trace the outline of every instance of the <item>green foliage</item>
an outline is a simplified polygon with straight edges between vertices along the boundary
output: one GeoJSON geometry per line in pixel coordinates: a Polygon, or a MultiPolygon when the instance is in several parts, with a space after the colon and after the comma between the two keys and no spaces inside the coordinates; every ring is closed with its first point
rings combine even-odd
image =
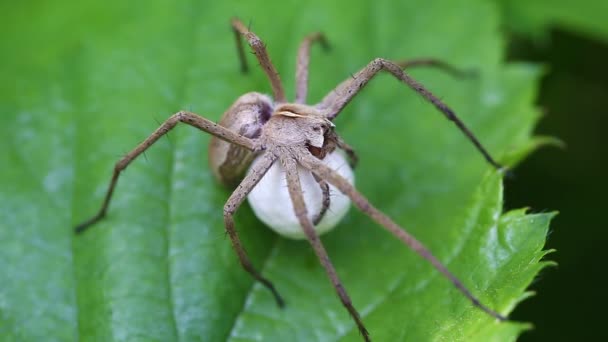
{"type": "Polygon", "coordinates": [[[505,17],[509,28],[520,33],[542,38],[548,28],[558,26],[581,32],[593,36],[604,41],[608,41],[608,20],[605,19],[608,12],[608,2],[604,0],[581,0],[577,1],[563,0],[498,0],[504,7],[505,17]]]}
{"type": "MultiPolygon", "coordinates": [[[[240,75],[228,19],[239,14],[264,39],[291,95],[295,55],[301,36],[316,29],[326,32],[334,48],[328,56],[313,48],[310,97],[314,101],[376,56],[398,59],[430,55],[479,72],[478,79],[455,79],[436,70],[415,70],[411,73],[452,106],[499,159],[513,165],[537,143],[530,135],[539,114],[532,108],[539,68],[526,64],[504,65],[498,8],[485,1],[366,2],[358,1],[327,2],[323,1],[229,4],[218,2],[117,2],[98,4],[23,3],[0,4],[4,16],[0,38],[12,47],[1,56],[0,72],[5,80],[0,89],[0,133],[3,139],[0,155],[0,336],[7,341],[18,341],[255,340],[273,341],[360,340],[353,323],[339,302],[307,242],[280,239],[258,222],[246,205],[238,214],[237,227],[254,264],[275,283],[288,302],[286,310],[277,309],[270,295],[241,270],[223,230],[222,207],[229,193],[215,183],[206,165],[206,148],[209,137],[189,127],[180,127],[159,142],[122,175],[107,219],[82,236],[74,237],[70,227],[93,214],[101,203],[114,162],[174,112],[185,107],[214,120],[243,92],[270,89],[261,71],[240,75]]],[[[424,242],[483,302],[507,315],[525,295],[525,289],[545,263],[539,262],[551,214],[526,215],[523,210],[502,214],[502,186],[500,175],[486,164],[466,139],[431,106],[388,76],[379,76],[337,119],[337,130],[359,151],[361,164],[357,172],[357,186],[369,199],[424,242]]],[[[322,239],[346,287],[376,341],[475,340],[513,340],[529,325],[511,322],[498,323],[474,307],[427,263],[353,209],[339,227],[322,239]]]]}

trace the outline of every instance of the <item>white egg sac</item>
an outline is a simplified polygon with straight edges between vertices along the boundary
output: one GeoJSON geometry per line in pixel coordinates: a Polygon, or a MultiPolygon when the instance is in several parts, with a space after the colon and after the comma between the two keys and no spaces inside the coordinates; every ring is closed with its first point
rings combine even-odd
{"type": "MultiPolygon", "coordinates": [[[[247,197],[249,203],[257,217],[277,233],[288,238],[297,239],[305,239],[306,237],[295,215],[293,204],[289,195],[286,179],[286,174],[280,162],[277,160],[247,197]]],[[[350,199],[330,184],[330,205],[323,218],[315,228],[316,233],[320,235],[333,229],[348,211],[350,204],[350,199]]],[[[312,222],[313,217],[319,213],[322,207],[323,196],[321,188],[310,171],[298,166],[298,171],[309,218],[312,222]]],[[[330,167],[335,170],[352,184],[354,184],[354,174],[344,155],[341,151],[336,150],[324,158],[323,162],[330,167]]],[[[258,158],[252,163],[252,167],[258,163],[258,158]]]]}

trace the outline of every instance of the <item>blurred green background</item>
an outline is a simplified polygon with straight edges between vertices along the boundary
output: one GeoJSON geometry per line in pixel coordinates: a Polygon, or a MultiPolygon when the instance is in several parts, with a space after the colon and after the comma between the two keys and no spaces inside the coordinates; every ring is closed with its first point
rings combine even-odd
{"type": "Polygon", "coordinates": [[[509,36],[509,60],[537,61],[547,66],[547,73],[541,83],[538,103],[546,113],[537,128],[538,134],[549,134],[560,138],[566,145],[564,149],[549,148],[541,149],[519,166],[516,177],[506,182],[506,205],[514,207],[528,205],[535,211],[558,209],[560,213],[553,222],[546,246],[558,250],[550,257],[558,263],[557,268],[544,270],[531,288],[538,292],[534,299],[523,302],[513,316],[525,319],[534,318],[535,330],[522,336],[521,341],[564,341],[585,340],[594,341],[607,340],[604,309],[608,304],[608,295],[605,289],[608,235],[606,221],[603,216],[608,205],[606,198],[608,190],[605,173],[608,157],[605,130],[608,126],[608,36],[608,1],[553,2],[549,1],[532,1],[520,7],[517,1],[505,1],[505,15],[509,36]]]}
{"type": "MultiPolygon", "coordinates": [[[[515,170],[514,177],[505,182],[505,205],[507,209],[530,207],[532,212],[561,211],[552,223],[547,247],[558,250],[547,258],[558,262],[558,266],[543,270],[532,288],[538,295],[519,304],[511,318],[532,323],[536,327],[520,337],[520,341],[608,340],[608,335],[602,327],[605,319],[604,309],[608,304],[604,278],[606,255],[603,248],[608,242],[605,220],[601,218],[607,202],[605,197],[608,192],[603,169],[608,164],[607,153],[603,150],[608,117],[608,1],[598,0],[566,1],[487,0],[478,2],[454,1],[463,18],[469,13],[499,13],[501,39],[491,43],[507,47],[507,61],[535,62],[546,69],[539,88],[537,103],[545,113],[536,130],[538,134],[557,137],[565,143],[565,148],[545,147],[531,155],[515,170]],[[466,9],[467,4],[485,4],[480,12],[466,9]]],[[[143,39],[153,43],[143,44],[147,54],[167,54],[170,67],[159,71],[161,78],[180,84],[180,77],[197,79],[202,74],[200,69],[191,69],[188,75],[171,75],[171,69],[190,62],[188,56],[166,47],[178,42],[163,43],[162,39],[178,37],[186,42],[193,37],[182,37],[180,32],[190,32],[187,23],[175,32],[167,33],[162,20],[156,23],[157,30],[150,32],[138,32],[146,36],[96,38],[87,41],[88,31],[118,22],[125,27],[138,27],[137,23],[132,23],[127,5],[115,2],[111,11],[100,5],[96,15],[87,10],[85,19],[78,16],[78,11],[88,6],[71,6],[69,2],[38,1],[19,5],[6,2],[0,3],[0,12],[10,17],[12,25],[0,32],[5,68],[10,68],[11,74],[25,75],[23,80],[4,77],[0,89],[3,94],[18,94],[20,101],[27,102],[28,98],[37,99],[36,89],[27,88],[27,78],[38,78],[48,85],[48,94],[56,93],[55,102],[40,100],[34,104],[35,110],[48,106],[57,111],[68,111],[78,106],[96,108],[97,91],[109,98],[116,91],[116,108],[128,108],[133,102],[144,103],[137,113],[122,113],[136,122],[135,116],[147,111],[154,111],[155,117],[160,119],[177,104],[163,99],[164,95],[185,90],[167,88],[150,80],[138,80],[128,84],[106,84],[107,89],[82,89],[82,84],[95,84],[95,81],[77,78],[66,84],[57,85],[58,80],[74,73],[84,75],[87,65],[81,64],[83,60],[92,59],[91,55],[82,56],[83,51],[110,51],[117,41],[135,39],[140,43],[143,39]],[[66,58],[52,70],[47,70],[46,60],[56,60],[59,53],[66,58]],[[36,37],[39,30],[44,32],[45,41],[20,40],[20,30],[24,37],[36,37]],[[151,87],[161,95],[146,107],[151,87]],[[64,96],[92,102],[72,104],[61,101],[64,96]],[[26,65],[20,62],[24,52],[28,53],[26,65]],[[122,17],[113,17],[111,13],[124,13],[122,17]],[[66,22],[57,22],[58,18],[68,18],[66,22]],[[75,12],[64,16],[63,12],[69,10],[75,12]],[[37,44],[46,48],[36,51],[37,44]],[[61,49],[66,46],[70,47],[67,52],[61,49]]],[[[356,18],[367,18],[366,14],[373,12],[381,19],[381,15],[374,11],[374,2],[359,1],[352,6],[336,7],[324,12],[324,7],[312,8],[320,2],[290,2],[292,8],[306,8],[307,17],[295,21],[297,12],[289,13],[290,18],[281,18],[284,27],[293,22],[289,32],[301,31],[309,21],[320,22],[331,21],[327,13],[342,13],[353,21],[348,24],[357,28],[358,32],[332,32],[344,45],[352,46],[348,40],[371,40],[368,31],[383,32],[389,37],[399,38],[399,27],[387,23],[399,23],[398,14],[389,12],[394,3],[402,5],[410,1],[382,1],[384,14],[391,15],[392,21],[364,22],[359,26],[356,18]],[[370,30],[366,25],[380,25],[370,30]]],[[[205,97],[217,99],[261,83],[262,78],[243,80],[241,76],[227,71],[234,67],[234,60],[226,60],[221,53],[229,49],[217,49],[204,57],[217,61],[217,68],[211,69],[211,76],[229,80],[210,93],[191,93],[183,97],[191,99],[205,97]]],[[[60,244],[49,248],[44,242],[47,232],[41,232],[41,238],[16,247],[12,250],[1,250],[0,256],[27,254],[22,248],[37,248],[41,256],[48,252],[63,254],[67,263],[72,261],[66,251],[71,247],[85,255],[88,246],[83,243],[73,247],[69,233],[59,238],[60,244]]],[[[51,198],[38,201],[48,201],[45,216],[30,215],[24,225],[65,225],[73,219],[67,211],[72,208],[72,203],[57,201],[53,202],[51,198]],[[48,217],[52,214],[55,218],[50,222],[38,222],[39,217],[48,217]]],[[[56,129],[68,132],[63,137],[46,131],[44,137],[50,147],[63,146],[75,135],[81,138],[91,132],[85,115],[77,123],[83,131],[74,132],[76,124],[66,121],[55,122],[52,118],[43,118],[44,128],[56,123],[56,129]]],[[[324,75],[343,74],[341,69],[352,70],[359,66],[361,55],[369,59],[367,45],[347,51],[334,51],[343,64],[335,68],[323,63],[313,63],[315,72],[324,75]]],[[[444,23],[445,27],[418,27],[430,36],[432,32],[444,33],[450,31],[449,25],[463,25],[459,20],[445,13],[453,9],[440,5],[448,3],[439,1],[419,11],[427,15],[453,19],[444,23]]],[[[436,41],[421,40],[417,46],[394,49],[391,39],[374,41],[379,50],[404,53],[415,57],[427,51],[435,52],[436,41]]],[[[110,142],[124,150],[110,149],[107,144],[102,148],[109,161],[116,158],[156,124],[147,122],[145,127],[134,133],[132,139],[110,142]]],[[[224,16],[237,15],[246,16],[243,7],[263,14],[265,3],[234,1],[234,12],[224,11],[212,20],[225,22],[224,16]]],[[[34,177],[74,157],[70,151],[51,158],[49,165],[26,164],[34,177]]],[[[269,40],[271,45],[288,46],[292,54],[297,43],[277,30],[266,28],[264,38],[269,40]]],[[[109,54],[108,70],[95,70],[92,74],[102,78],[116,73],[116,79],[121,80],[121,54],[109,54]]],[[[250,237],[251,249],[261,257],[272,243],[284,244],[271,239],[269,232],[257,237],[250,237]]],[[[183,2],[176,2],[181,14],[196,22],[197,13],[206,11],[206,2],[199,2],[194,9],[183,2]]],[[[228,290],[248,287],[248,281],[240,270],[236,270],[229,283],[220,284],[228,290]]],[[[75,164],[91,166],[92,173],[99,179],[107,177],[107,165],[86,159],[75,164]]],[[[73,181],[58,173],[50,178],[40,177],[59,190],[62,185],[72,190],[73,181]]],[[[358,111],[352,114],[359,117],[359,125],[365,126],[365,117],[360,114],[385,102],[364,102],[358,104],[358,111]]],[[[435,86],[445,83],[457,90],[462,85],[446,78],[437,79],[431,74],[420,72],[435,86]]],[[[443,41],[447,51],[456,51],[456,62],[467,64],[476,61],[443,41]]],[[[234,262],[230,249],[212,250],[218,259],[228,265],[234,262]]],[[[177,146],[194,145],[201,142],[183,134],[176,141],[177,146]]],[[[42,311],[51,309],[71,318],[74,314],[71,308],[38,308],[42,311]]],[[[224,194],[211,191],[202,195],[220,204],[224,194]]],[[[221,100],[210,104],[205,108],[219,113],[226,104],[221,100]]],[[[294,254],[305,253],[306,246],[282,245],[284,250],[295,250],[294,254]]],[[[158,171],[160,175],[167,170],[155,170],[142,163],[131,172],[158,171]]],[[[84,150],[93,150],[99,145],[92,142],[85,146],[75,146],[81,156],[84,150]]],[[[322,298],[335,305],[333,294],[324,287],[322,298]]],[[[41,146],[31,146],[23,141],[10,143],[23,143],[22,150],[35,152],[41,146]]],[[[75,207],[91,210],[97,203],[76,203],[75,207]]],[[[5,292],[0,291],[0,306],[10,300],[5,292]]],[[[247,223],[253,219],[247,209],[240,222],[247,223]]],[[[151,152],[151,159],[165,161],[159,152],[151,152]]],[[[219,213],[218,208],[210,208],[200,216],[219,213]]],[[[329,244],[340,245],[335,234],[328,238],[329,244]]],[[[27,323],[6,321],[0,311],[0,322],[18,325],[27,323]]],[[[0,222],[7,229],[15,227],[16,222],[0,222]]],[[[163,250],[163,240],[154,240],[153,245],[163,250]]],[[[304,260],[305,267],[316,264],[314,258],[304,260]]],[[[457,104],[456,95],[440,93],[457,104]]],[[[76,188],[84,192],[82,184],[88,181],[80,178],[76,188]]],[[[206,236],[213,241],[221,240],[221,234],[206,236]]],[[[457,133],[446,130],[446,135],[460,139],[457,133]]],[[[481,23],[497,19],[493,18],[475,18],[481,23]]],[[[470,34],[477,37],[485,34],[471,29],[470,34]]],[[[43,329],[53,329],[53,323],[45,322],[43,329]]],[[[147,233],[138,231],[129,238],[136,238],[147,233]]],[[[335,81],[316,79],[325,86],[335,81]]],[[[79,266],[88,267],[88,261],[78,260],[79,266]]],[[[203,183],[211,179],[201,175],[198,183],[203,183]]],[[[369,92],[378,95],[383,88],[379,87],[369,92]]],[[[124,213],[116,220],[129,219],[128,213],[124,213]]],[[[286,65],[287,56],[275,58],[286,65]]],[[[0,332],[9,331],[12,327],[0,326],[0,332]]],[[[354,124],[349,128],[353,135],[358,131],[354,124]]],[[[149,313],[162,318],[163,312],[159,311],[149,313]]],[[[473,169],[480,167],[481,162],[473,162],[473,169]]],[[[323,92],[325,88],[313,90],[316,95],[323,92]]],[[[415,108],[425,108],[423,104],[415,102],[415,108]]],[[[8,165],[0,165],[11,176],[8,165]]],[[[267,9],[268,15],[276,15],[273,9],[267,9]]],[[[416,13],[406,16],[416,21],[416,13]]],[[[0,334],[0,340],[13,340],[0,334]]],[[[209,24],[210,30],[216,30],[218,26],[209,24]]],[[[370,181],[368,191],[373,190],[374,184],[370,181]]],[[[122,137],[130,126],[124,125],[122,137]]],[[[201,153],[200,149],[192,149],[192,153],[201,153]]],[[[148,218],[148,222],[154,223],[155,217],[148,218]]],[[[227,41],[221,48],[233,44],[227,41]]],[[[411,119],[413,125],[420,117],[411,119]]],[[[469,26],[474,18],[467,18],[469,26]]],[[[412,40],[418,36],[410,32],[412,40]]],[[[62,292],[57,296],[71,296],[62,292]]],[[[160,8],[159,2],[150,2],[160,8]]],[[[469,151],[463,142],[463,151],[469,151]]],[[[233,307],[240,310],[239,302],[233,307]]],[[[346,325],[350,321],[341,317],[346,325]]],[[[466,89],[476,89],[465,84],[466,89]]],[[[468,106],[463,99],[461,106],[468,106]]],[[[159,149],[169,150],[168,145],[159,149]]],[[[95,127],[103,131],[105,126],[95,127]]],[[[113,315],[104,311],[101,315],[113,315]]],[[[86,322],[93,326],[98,322],[86,322]]],[[[122,336],[113,336],[117,341],[122,336]]],[[[478,156],[471,154],[474,161],[478,156]]],[[[324,282],[322,273],[319,281],[324,282]]],[[[426,17],[419,22],[426,23],[426,17]]],[[[410,23],[412,28],[418,23],[410,23]]],[[[212,35],[211,31],[202,35],[212,35]]]]}
{"type": "Polygon", "coordinates": [[[608,126],[608,36],[598,38],[564,25],[554,25],[540,41],[519,35],[511,35],[509,59],[537,61],[547,66],[548,72],[542,81],[538,103],[546,112],[537,129],[537,133],[554,135],[565,142],[565,149],[543,148],[518,167],[515,177],[506,182],[506,203],[508,207],[530,206],[534,211],[557,209],[561,212],[553,221],[546,247],[558,249],[549,257],[559,263],[557,267],[544,270],[532,287],[537,293],[536,297],[521,304],[513,317],[534,321],[536,329],[522,336],[521,341],[568,341],[583,340],[594,341],[607,340],[604,311],[608,303],[606,288],[606,270],[608,235],[606,220],[603,216],[608,206],[606,172],[608,161],[606,130],[608,126]]]}

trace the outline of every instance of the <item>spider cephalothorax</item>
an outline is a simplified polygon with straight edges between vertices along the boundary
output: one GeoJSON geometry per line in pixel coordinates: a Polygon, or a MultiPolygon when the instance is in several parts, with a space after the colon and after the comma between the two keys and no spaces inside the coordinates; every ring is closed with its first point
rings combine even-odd
{"type": "MultiPolygon", "coordinates": [[[[501,168],[472,133],[447,105],[402,70],[413,66],[426,65],[434,66],[456,75],[463,75],[460,71],[436,59],[421,59],[399,62],[394,62],[381,58],[375,59],[358,72],[341,83],[316,105],[306,105],[309,52],[311,44],[316,41],[327,47],[324,36],[318,32],[305,37],[298,52],[296,75],[296,94],[294,103],[287,102],[281,81],[260,39],[237,19],[233,19],[232,24],[236,37],[242,70],[248,70],[240,39],[245,36],[272,85],[273,97],[254,92],[243,95],[225,112],[219,125],[193,113],[182,111],[175,113],[144,141],[117,162],[102,207],[96,215],[76,227],[76,233],[81,232],[105,216],[120,173],[137,157],[180,122],[188,124],[213,135],[209,150],[210,166],[220,182],[226,185],[238,184],[225,205],[223,214],[226,229],[242,267],[271,291],[279,306],[283,306],[283,299],[270,281],[262,276],[251,263],[234,226],[233,215],[247,197],[256,212],[267,209],[255,209],[259,205],[268,205],[272,210],[278,208],[276,202],[289,203],[289,213],[282,209],[270,213],[272,224],[281,228],[291,224],[286,236],[296,238],[306,238],[312,246],[344,306],[352,317],[365,340],[370,340],[369,335],[359,315],[340,280],[318,235],[328,229],[323,229],[329,207],[342,199],[349,200],[361,211],[429,262],[469,299],[473,304],[499,320],[505,319],[502,315],[482,304],[426,247],[390,218],[372,205],[353,185],[352,170],[336,165],[335,158],[344,158],[338,163],[355,165],[357,161],[356,153],[336,134],[332,121],[363,87],[379,72],[386,71],[415,91],[439,110],[463,132],[491,165],[501,168]],[[318,208],[311,208],[310,194],[319,198],[318,208]],[[342,195],[329,197],[330,186],[342,195]],[[278,201],[277,196],[284,196],[285,200],[278,201]],[[342,153],[348,155],[348,163],[342,153]],[[317,189],[315,194],[308,189],[317,189]]],[[[340,219],[333,215],[334,221],[325,224],[330,228],[340,219]]]]}
{"type": "MultiPolygon", "coordinates": [[[[336,151],[339,145],[345,149],[349,147],[340,144],[341,140],[334,130],[334,124],[315,108],[307,105],[290,103],[278,105],[274,113],[263,127],[260,140],[264,149],[270,154],[278,158],[290,158],[298,160],[308,155],[312,155],[339,172],[350,184],[354,184],[354,174],[351,167],[353,163],[346,160],[343,151],[336,151]]],[[[268,226],[283,236],[299,239],[307,239],[296,216],[287,190],[288,186],[281,163],[275,163],[267,172],[247,198],[256,215],[268,226]]],[[[320,235],[334,228],[346,213],[350,204],[348,197],[341,193],[334,187],[302,167],[298,167],[298,172],[308,216],[314,227],[316,234],[320,235]]]]}
{"type": "Polygon", "coordinates": [[[277,106],[273,114],[262,130],[261,138],[261,142],[269,149],[281,147],[289,148],[294,147],[309,147],[321,149],[327,146],[324,144],[326,133],[334,127],[331,121],[326,118],[317,110],[310,106],[299,104],[284,104],[277,106]]]}

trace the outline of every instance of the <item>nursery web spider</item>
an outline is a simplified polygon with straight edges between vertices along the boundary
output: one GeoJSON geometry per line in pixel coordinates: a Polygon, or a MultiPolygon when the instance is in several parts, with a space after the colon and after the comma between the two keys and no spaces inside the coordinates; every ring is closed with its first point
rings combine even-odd
{"type": "Polygon", "coordinates": [[[288,102],[279,76],[269,57],[262,41],[239,20],[234,18],[231,23],[237,39],[237,44],[242,70],[246,72],[247,68],[241,37],[245,39],[253,51],[272,86],[273,100],[268,96],[257,93],[248,93],[240,97],[224,115],[221,123],[217,124],[189,111],[180,111],[174,114],[147,138],[115,164],[113,174],[102,205],[98,213],[75,228],[76,233],[81,233],[105,216],[120,173],[135,159],[180,122],[193,126],[216,137],[210,144],[210,161],[217,178],[225,184],[235,184],[257,155],[258,160],[233,192],[224,207],[225,227],[242,267],[257,280],[270,290],[279,306],[285,303],[272,283],[260,274],[251,263],[235,229],[233,215],[249,194],[275,162],[279,162],[285,172],[288,190],[300,226],[326,272],[342,303],[354,321],[365,340],[370,340],[369,334],[340,280],[318,235],[315,231],[315,226],[326,210],[329,202],[328,183],[350,198],[356,207],[429,262],[476,306],[490,315],[504,321],[505,317],[481,303],[426,247],[390,218],[371,204],[359,191],[337,172],[322,161],[326,155],[337,149],[345,150],[354,165],[356,156],[351,148],[345,144],[335,131],[332,121],[355,96],[375,75],[382,71],[387,72],[416,92],[433,105],[460,129],[489,163],[498,169],[502,169],[473,134],[448,106],[405,72],[405,68],[422,65],[434,66],[451,73],[460,74],[458,70],[435,59],[423,59],[395,62],[381,58],[376,58],[354,75],[341,83],[316,105],[306,105],[309,58],[311,45],[316,42],[328,46],[322,33],[315,33],[306,37],[300,46],[297,58],[295,102],[288,102]],[[324,197],[322,210],[311,219],[303,195],[298,166],[312,173],[320,186],[324,197]],[[244,117],[249,122],[242,122],[240,116],[244,117]]]}

